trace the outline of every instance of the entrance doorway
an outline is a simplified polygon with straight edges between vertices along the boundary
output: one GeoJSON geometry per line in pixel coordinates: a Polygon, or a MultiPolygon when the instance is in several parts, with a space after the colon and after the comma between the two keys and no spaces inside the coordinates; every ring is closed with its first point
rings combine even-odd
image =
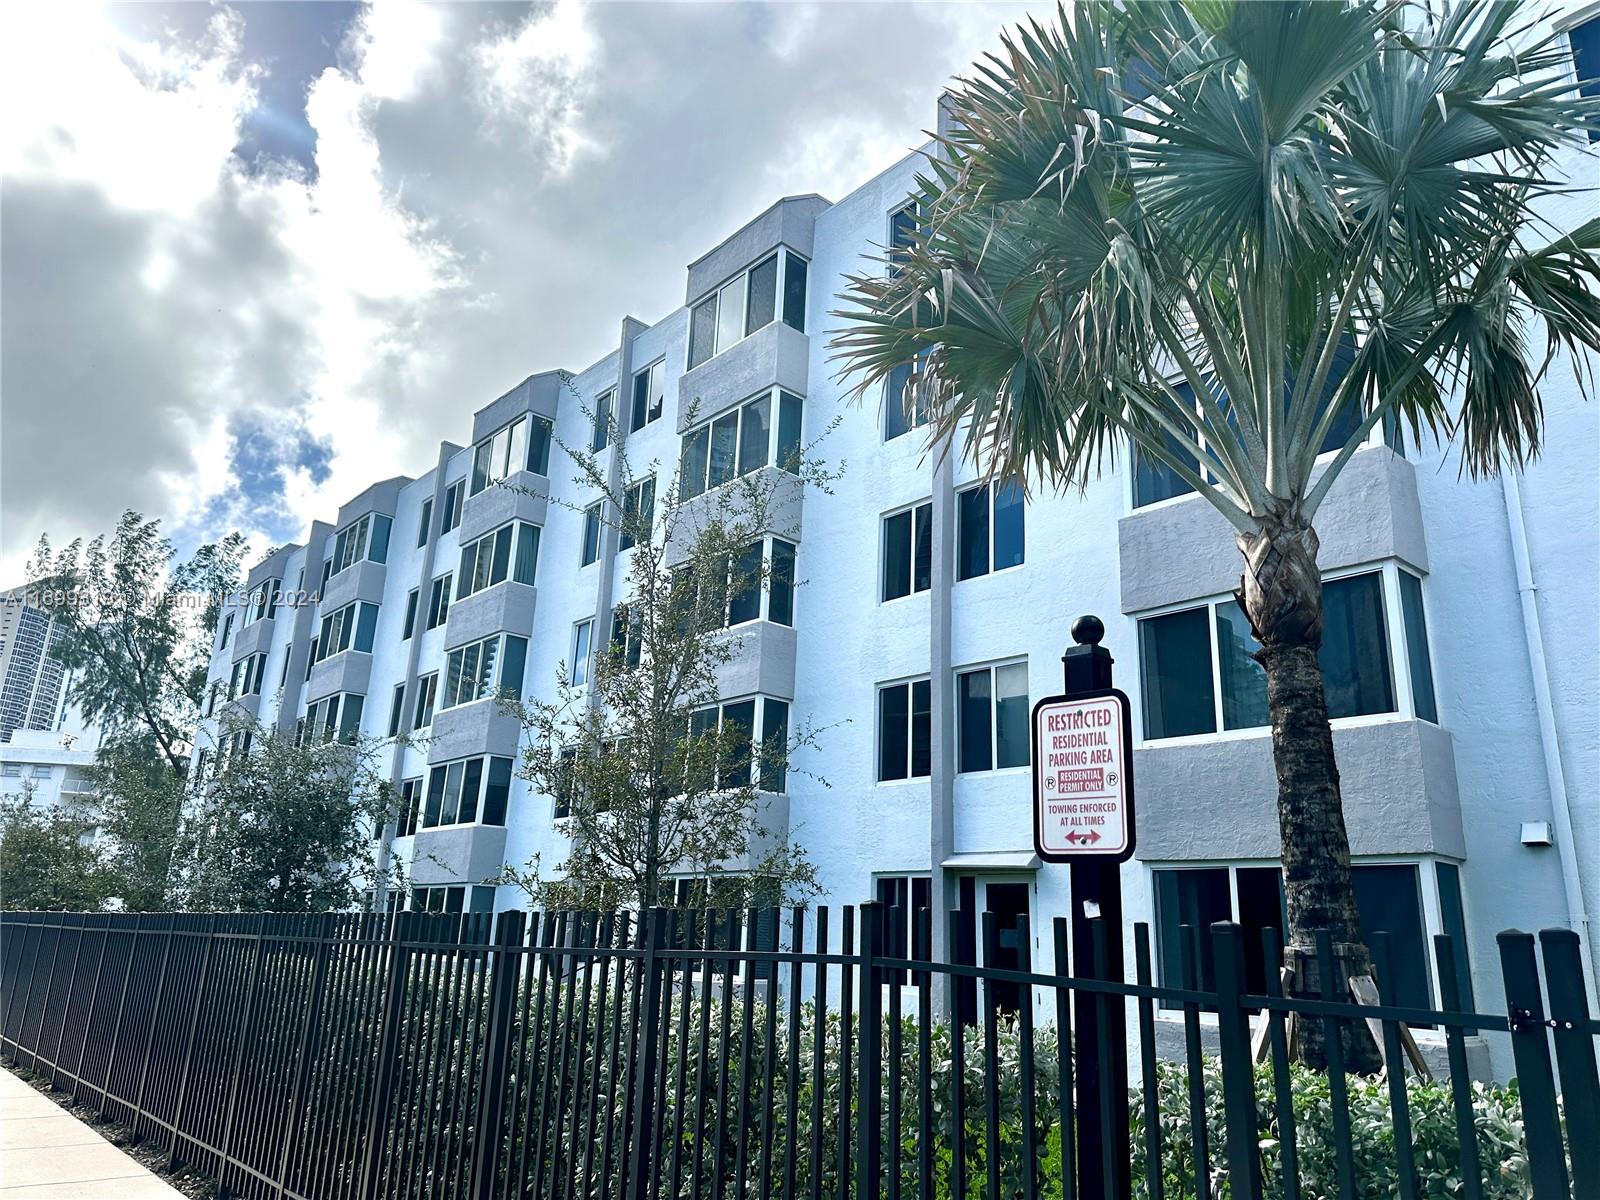
{"type": "MultiPolygon", "coordinates": [[[[1013,875],[964,875],[958,878],[958,905],[956,943],[952,948],[957,963],[1015,971],[1021,967],[1021,932],[1019,919],[1030,914],[1031,878],[1013,875]],[[994,913],[997,943],[986,957],[984,952],[982,915],[994,913]]],[[[972,978],[958,978],[956,990],[956,1008],[958,1019],[971,1026],[979,1019],[977,982],[972,978]]],[[[1021,986],[1011,982],[990,982],[998,1009],[1003,1014],[1015,1014],[1021,1005],[1021,986]]]]}

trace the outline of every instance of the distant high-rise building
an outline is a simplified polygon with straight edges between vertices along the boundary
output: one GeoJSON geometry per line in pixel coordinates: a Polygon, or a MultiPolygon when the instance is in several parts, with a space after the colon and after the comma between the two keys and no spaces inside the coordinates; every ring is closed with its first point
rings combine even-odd
{"type": "Polygon", "coordinates": [[[29,584],[6,591],[0,599],[0,743],[9,743],[16,729],[55,731],[60,729],[65,718],[66,668],[50,654],[65,632],[61,623],[29,600],[29,584]]]}

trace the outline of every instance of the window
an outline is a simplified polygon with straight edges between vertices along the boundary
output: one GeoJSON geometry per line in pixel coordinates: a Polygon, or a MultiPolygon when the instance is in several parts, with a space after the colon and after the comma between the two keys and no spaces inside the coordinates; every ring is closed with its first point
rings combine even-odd
{"type": "Polygon", "coordinates": [[[903,259],[907,251],[915,246],[920,224],[919,203],[913,200],[890,213],[888,247],[891,273],[899,274],[895,264],[903,259]]]}
{"type": "Polygon", "coordinates": [[[679,486],[682,499],[693,498],[732,479],[772,464],[797,473],[800,448],[801,398],[780,389],[771,389],[683,435],[679,486]],[[775,428],[771,417],[774,402],[779,410],[775,428]]]}
{"type": "Polygon", "coordinates": [[[930,415],[927,395],[920,386],[913,386],[914,367],[912,363],[903,363],[893,367],[885,381],[884,402],[884,441],[891,441],[914,429],[922,427],[928,423],[930,415]]]}
{"type": "Polygon", "coordinates": [[[931,583],[932,544],[931,531],[931,501],[882,518],[883,549],[883,576],[881,597],[884,602],[930,589],[931,583]]]}
{"type": "Polygon", "coordinates": [[[610,643],[612,656],[631,667],[640,666],[642,659],[642,620],[637,610],[631,610],[627,604],[620,604],[613,610],[610,643]]]}
{"type": "Polygon", "coordinates": [[[591,450],[597,453],[608,447],[615,396],[615,389],[610,389],[600,395],[596,400],[594,408],[591,441],[591,450]]]}
{"type": "Polygon", "coordinates": [[[227,693],[227,698],[231,700],[260,693],[265,672],[267,654],[264,652],[249,656],[234,663],[231,670],[227,693]]]}
{"type": "Polygon", "coordinates": [[[508,634],[495,636],[448,651],[446,660],[444,692],[438,706],[442,710],[487,698],[496,690],[520,696],[528,639],[508,634]]]}
{"type": "MultiPolygon", "coordinates": [[[[1600,97],[1600,17],[1595,17],[1567,28],[1567,32],[1574,61],[1575,73],[1581,95],[1590,98],[1600,97]]],[[[1591,142],[1600,138],[1600,130],[1590,129],[1589,136],[1591,142]]]]}
{"type": "Polygon", "coordinates": [[[967,773],[1027,765],[1030,758],[1028,719],[1028,696],[1027,663],[1023,661],[957,673],[957,700],[959,772],[967,773]]]}
{"type": "Polygon", "coordinates": [[[1418,577],[1403,569],[1397,572],[1406,646],[1409,676],[1416,716],[1438,724],[1437,704],[1432,680],[1431,663],[1424,612],[1421,581],[1418,577]]]}
{"type": "Polygon", "coordinates": [[[231,643],[234,620],[234,614],[230,612],[223,615],[218,645],[218,649],[226,649],[231,643]]]}
{"type": "Polygon", "coordinates": [[[52,772],[50,766],[40,765],[36,765],[33,769],[32,774],[34,778],[47,779],[51,777],[52,772]]]}
{"type": "Polygon", "coordinates": [[[422,501],[418,527],[416,546],[420,548],[426,545],[429,538],[433,507],[433,497],[427,497],[422,501]]]}
{"type": "Polygon", "coordinates": [[[688,366],[691,370],[777,319],[778,296],[782,296],[782,320],[803,333],[805,324],[807,263],[786,249],[766,257],[728,281],[692,307],[688,366]]]}
{"type": "Polygon", "coordinates": [[[601,503],[597,502],[585,509],[582,548],[581,566],[586,566],[598,561],[600,551],[601,511],[601,503]]]}
{"type": "Polygon", "coordinates": [[[795,578],[796,548],[792,543],[774,537],[771,541],[771,564],[768,581],[768,619],[775,623],[789,626],[793,624],[793,609],[795,578]]]}
{"type": "Polygon", "coordinates": [[[625,493],[622,524],[618,546],[619,552],[631,549],[641,536],[647,539],[653,527],[655,488],[654,475],[630,485],[625,493]]]}
{"type": "Polygon", "coordinates": [[[689,734],[694,737],[721,735],[721,756],[716,768],[715,786],[734,788],[754,784],[762,790],[779,793],[785,792],[789,705],[783,700],[758,697],[728,702],[696,712],[691,719],[689,734]],[[757,723],[758,704],[761,709],[761,721],[757,723]]]}
{"type": "Polygon", "coordinates": [[[681,600],[684,616],[704,619],[707,629],[725,628],[762,619],[763,591],[766,599],[766,619],[778,624],[793,625],[796,547],[785,540],[774,538],[751,543],[742,553],[730,559],[724,595],[720,599],[714,595],[689,595],[685,586],[681,600]],[[764,573],[763,554],[771,554],[764,573]],[[763,573],[766,578],[766,587],[762,586],[763,573]]]}
{"type": "Polygon", "coordinates": [[[272,619],[275,615],[281,592],[281,581],[272,580],[263,583],[250,593],[242,624],[247,627],[259,620],[272,619]]]}
{"type": "MultiPolygon", "coordinates": [[[[923,875],[907,876],[878,876],[874,882],[874,894],[882,909],[884,924],[881,942],[883,957],[926,961],[931,958],[929,914],[931,910],[931,878],[923,875]]],[[[885,971],[885,982],[894,985],[905,985],[906,971],[885,971]]]]}
{"type": "Polygon", "coordinates": [[[359,652],[371,653],[373,646],[378,606],[365,602],[353,602],[322,618],[318,639],[315,662],[352,648],[359,652]]]}
{"type": "MultiPolygon", "coordinates": [[[[1260,648],[1236,603],[1231,599],[1140,620],[1139,629],[1145,738],[1158,739],[1268,726],[1269,722],[1264,671],[1252,656],[1260,648]]],[[[1416,717],[1437,720],[1418,591],[1407,601],[1407,572],[1393,568],[1323,581],[1324,637],[1319,655],[1330,719],[1398,712],[1385,601],[1386,587],[1398,587],[1416,717]],[[1419,607],[1414,616],[1406,611],[1409,603],[1419,607]]]]}
{"type": "Polygon", "coordinates": [[[523,414],[475,445],[470,495],[477,495],[491,484],[496,483],[521,470],[541,475],[547,474],[551,429],[548,421],[533,414],[523,414]]]}
{"type": "Polygon", "coordinates": [[[570,685],[574,687],[584,686],[588,683],[593,623],[591,619],[576,623],[574,634],[573,652],[569,674],[570,685]]]}
{"type": "Polygon", "coordinates": [[[347,526],[336,535],[330,575],[339,573],[365,558],[378,563],[386,562],[392,518],[381,514],[367,514],[347,526]]]}
{"type": "Polygon", "coordinates": [[[445,491],[440,526],[441,534],[450,532],[459,526],[465,480],[459,480],[449,486],[445,491]]]}
{"type": "Polygon", "coordinates": [[[454,575],[448,572],[432,581],[426,624],[426,629],[431,630],[443,625],[447,618],[454,575]]]}
{"type": "Polygon", "coordinates": [[[410,891],[409,911],[455,915],[463,912],[478,913],[494,912],[495,887],[485,885],[449,885],[447,886],[413,887],[410,891]]]}
{"type": "Polygon", "coordinates": [[[418,777],[404,780],[400,783],[400,792],[397,815],[397,837],[411,837],[416,831],[422,794],[422,779],[418,777]]]}
{"type": "Polygon", "coordinates": [[[1024,560],[1024,528],[1022,491],[1016,483],[984,484],[957,494],[957,538],[958,546],[957,579],[964,580],[1022,564],[1024,560]]]}
{"type": "Polygon", "coordinates": [[[506,819],[512,764],[510,757],[480,756],[430,766],[421,823],[423,829],[462,824],[480,823],[485,825],[504,826],[506,819]]]}
{"type": "Polygon", "coordinates": [[[413,636],[419,604],[420,594],[419,589],[411,589],[408,593],[404,621],[402,631],[402,640],[408,640],[413,636]]]}
{"type": "Polygon", "coordinates": [[[1329,718],[1389,712],[1396,710],[1385,617],[1381,574],[1373,573],[1323,583],[1323,642],[1319,653],[1329,718]]]}
{"type": "Polygon", "coordinates": [[[418,692],[413,712],[412,727],[413,731],[431,726],[435,710],[438,689],[439,673],[435,671],[418,677],[418,692]]]}
{"type": "Polygon", "coordinates": [[[927,678],[903,683],[881,686],[878,691],[878,778],[880,782],[928,777],[931,773],[931,683],[927,678]]]}
{"type": "Polygon", "coordinates": [[[297,725],[297,744],[313,744],[319,742],[330,742],[337,738],[340,742],[354,743],[359,735],[364,697],[358,694],[339,693],[326,697],[309,705],[305,715],[297,725]]]}
{"type": "Polygon", "coordinates": [[[280,691],[285,687],[289,670],[292,647],[285,647],[283,663],[280,672],[280,678],[278,687],[280,691]]]}
{"type": "Polygon", "coordinates": [[[405,684],[401,683],[394,686],[392,697],[391,711],[388,729],[388,737],[395,738],[400,736],[404,713],[405,684]]]}
{"type": "Polygon", "coordinates": [[[630,431],[636,431],[661,416],[665,394],[665,360],[662,359],[634,375],[630,431]]]}
{"type": "Polygon", "coordinates": [[[463,546],[457,578],[457,600],[510,579],[515,583],[532,584],[534,579],[539,537],[539,528],[523,522],[512,522],[463,546]]]}

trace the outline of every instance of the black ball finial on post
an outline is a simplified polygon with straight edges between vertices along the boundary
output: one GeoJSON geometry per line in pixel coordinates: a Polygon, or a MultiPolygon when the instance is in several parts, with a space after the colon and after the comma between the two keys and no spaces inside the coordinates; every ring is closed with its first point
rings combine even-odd
{"type": "Polygon", "coordinates": [[[1112,667],[1114,660],[1110,652],[1099,644],[1105,635],[1105,627],[1102,619],[1090,614],[1077,617],[1070,628],[1075,645],[1067,649],[1062,658],[1064,670],[1064,690],[1067,695],[1104,691],[1112,688],[1112,667]]]}

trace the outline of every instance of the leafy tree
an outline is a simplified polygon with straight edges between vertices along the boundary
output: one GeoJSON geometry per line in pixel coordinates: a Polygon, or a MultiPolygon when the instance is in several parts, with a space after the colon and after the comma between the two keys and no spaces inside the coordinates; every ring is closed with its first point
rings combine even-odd
{"type": "Polygon", "coordinates": [[[213,637],[227,595],[237,588],[244,541],[238,533],[199,548],[191,558],[178,562],[174,546],[160,534],[160,522],[126,509],[110,539],[76,540],[54,553],[47,537],[40,538],[30,570],[37,603],[63,624],[64,633],[52,653],[75,672],[69,695],[88,721],[104,727],[113,739],[138,734],[154,747],[175,777],[184,778],[202,698],[213,637]]]}
{"type": "Polygon", "coordinates": [[[109,886],[127,911],[161,911],[167,907],[175,849],[186,791],[185,780],[177,776],[146,737],[126,737],[102,744],[88,773],[95,792],[102,853],[109,886]]]}
{"type": "Polygon", "coordinates": [[[1552,159],[1600,121],[1571,83],[1569,53],[1517,3],[1129,2],[1062,9],[1057,25],[1020,27],[947,96],[951,126],[919,187],[921,230],[886,272],[852,278],[835,347],[862,392],[912,363],[904,401],[932,411],[931,442],[951,444],[992,473],[1047,487],[1086,486],[1126,442],[1175,473],[1228,520],[1244,562],[1238,601],[1258,640],[1270,708],[1290,941],[1307,949],[1314,928],[1360,943],[1339,785],[1318,657],[1324,623],[1315,516],[1351,458],[1381,421],[1400,439],[1454,438],[1466,473],[1480,477],[1527,464],[1540,450],[1539,380],[1559,356],[1580,362],[1600,347],[1600,220],[1552,240],[1534,209],[1565,186],[1552,159]]]}
{"type": "Polygon", "coordinates": [[[204,911],[312,912],[350,909],[364,900],[379,882],[373,835],[391,815],[395,793],[382,768],[390,742],[353,735],[349,740],[330,741],[283,731],[242,717],[229,717],[223,724],[221,744],[226,747],[210,777],[196,780],[184,815],[177,847],[174,894],[182,908],[204,911]]]}
{"type": "Polygon", "coordinates": [[[99,911],[108,899],[110,882],[93,843],[95,823],[93,816],[72,805],[41,806],[36,803],[31,780],[16,798],[0,804],[0,904],[12,911],[99,911]]]}
{"type": "Polygon", "coordinates": [[[815,894],[814,869],[801,848],[765,824],[766,793],[780,789],[794,750],[815,744],[817,730],[794,722],[782,738],[716,718],[721,673],[738,655],[743,636],[726,619],[729,604],[759,603],[762,591],[793,595],[792,560],[774,566],[766,538],[784,538],[804,487],[826,488],[834,476],[796,450],[783,468],[744,474],[702,495],[680,498],[676,479],[644,503],[629,485],[663,476],[655,462],[636,476],[614,428],[615,468],[586,449],[562,446],[579,466],[578,482],[602,499],[601,520],[630,549],[622,603],[595,621],[595,651],[586,684],[566,663],[558,664],[554,700],[502,700],[523,722],[526,740],[518,773],[563,806],[571,847],[551,878],[544,878],[539,860],[505,871],[496,882],[520,885],[542,907],[672,904],[672,879],[693,876],[700,884],[693,901],[729,905],[776,903],[815,894]]]}

